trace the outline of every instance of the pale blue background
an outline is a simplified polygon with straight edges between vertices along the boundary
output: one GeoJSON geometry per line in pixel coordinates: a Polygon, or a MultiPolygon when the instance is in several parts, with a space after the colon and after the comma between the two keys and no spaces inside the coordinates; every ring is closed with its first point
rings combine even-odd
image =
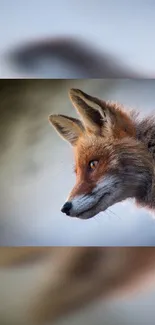
{"type": "MultiPolygon", "coordinates": [[[[131,67],[137,72],[147,74],[153,77],[155,74],[155,44],[154,40],[155,20],[155,2],[152,0],[147,0],[143,1],[139,0],[116,0],[77,0],[40,0],[39,2],[36,0],[27,1],[21,0],[0,0],[0,77],[21,76],[22,72],[4,62],[4,52],[9,50],[14,47],[30,40],[37,40],[55,36],[72,36],[88,42],[92,45],[94,49],[113,54],[116,58],[123,61],[125,65],[131,67]]],[[[62,71],[66,68],[62,63],[54,61],[52,68],[47,64],[48,69],[51,70],[51,76],[56,78],[62,75],[62,71]]],[[[73,70],[69,67],[68,76],[72,77],[73,70]]],[[[46,76],[45,71],[42,71],[40,66],[40,76],[46,76]]],[[[78,71],[76,71],[77,75],[78,78],[78,71]]]]}

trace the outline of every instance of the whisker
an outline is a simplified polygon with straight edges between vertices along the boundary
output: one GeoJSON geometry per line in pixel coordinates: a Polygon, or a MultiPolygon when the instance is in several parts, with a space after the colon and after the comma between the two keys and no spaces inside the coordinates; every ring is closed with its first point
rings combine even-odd
{"type": "Polygon", "coordinates": [[[107,210],[103,212],[108,216],[109,220],[111,220],[111,215],[107,213],[109,212],[107,210]]]}
{"type": "Polygon", "coordinates": [[[99,220],[95,217],[97,216],[94,216],[94,220],[100,225],[99,220]]]}
{"type": "Polygon", "coordinates": [[[119,216],[114,212],[112,210],[108,209],[108,211],[112,214],[114,214],[112,215],[116,217],[120,220],[121,220],[120,216],[119,216]]]}

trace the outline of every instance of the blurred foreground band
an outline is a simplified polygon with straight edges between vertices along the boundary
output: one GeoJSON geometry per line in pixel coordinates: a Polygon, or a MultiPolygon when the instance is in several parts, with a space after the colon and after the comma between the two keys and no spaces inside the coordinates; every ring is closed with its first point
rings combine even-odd
{"type": "MultiPolygon", "coordinates": [[[[107,309],[111,304],[116,312],[121,313],[126,310],[126,319],[124,316],[124,324],[135,323],[136,316],[140,318],[143,313],[143,308],[138,307],[139,303],[146,303],[145,312],[149,318],[149,324],[153,324],[153,319],[150,318],[151,312],[150,307],[148,315],[147,303],[151,302],[154,306],[155,280],[155,248],[128,248],[72,247],[60,247],[44,248],[36,247],[20,248],[0,248],[0,320],[2,324],[12,325],[15,324],[31,325],[57,324],[57,320],[62,324],[72,321],[72,316],[76,324],[80,324],[79,319],[84,316],[83,321],[89,322],[89,304],[91,308],[92,317],[98,318],[100,314],[102,322],[97,324],[108,324],[107,309]],[[132,308],[136,309],[135,310],[134,320],[131,312],[132,308]],[[120,299],[123,297],[124,302],[120,299]]],[[[118,322],[120,317],[121,323],[121,317],[118,313],[118,322]]],[[[111,318],[109,309],[109,320],[111,318]]],[[[115,324],[114,321],[110,324],[115,324]]],[[[152,311],[154,314],[154,307],[152,311]]]]}

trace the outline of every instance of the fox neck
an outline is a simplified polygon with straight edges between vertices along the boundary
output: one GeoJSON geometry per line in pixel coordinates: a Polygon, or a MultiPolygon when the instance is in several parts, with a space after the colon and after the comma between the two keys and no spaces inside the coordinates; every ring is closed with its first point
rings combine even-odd
{"type": "Polygon", "coordinates": [[[138,140],[145,144],[148,150],[153,158],[154,162],[155,160],[155,118],[151,117],[149,118],[145,118],[141,121],[138,123],[136,123],[136,136],[138,140]]]}
{"type": "Polygon", "coordinates": [[[153,210],[155,210],[155,118],[151,117],[147,118],[144,118],[144,119],[140,121],[135,123],[136,132],[136,136],[137,140],[142,142],[146,147],[146,148],[151,155],[150,156],[150,161],[151,159],[154,165],[154,172],[152,175],[152,181],[147,183],[149,184],[146,194],[143,198],[140,198],[136,199],[137,204],[153,210]]]}
{"type": "Polygon", "coordinates": [[[155,176],[151,185],[151,181],[150,184],[150,189],[148,185],[148,188],[144,196],[138,195],[138,197],[136,197],[136,202],[137,206],[145,207],[146,208],[153,211],[154,213],[155,211],[155,176]]]}

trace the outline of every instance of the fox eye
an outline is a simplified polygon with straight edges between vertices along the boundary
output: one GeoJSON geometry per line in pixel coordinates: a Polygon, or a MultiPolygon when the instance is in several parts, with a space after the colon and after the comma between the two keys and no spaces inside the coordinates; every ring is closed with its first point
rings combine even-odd
{"type": "Polygon", "coordinates": [[[93,160],[88,163],[90,164],[88,164],[90,169],[93,170],[97,167],[98,163],[98,161],[97,160],[93,160]]]}

